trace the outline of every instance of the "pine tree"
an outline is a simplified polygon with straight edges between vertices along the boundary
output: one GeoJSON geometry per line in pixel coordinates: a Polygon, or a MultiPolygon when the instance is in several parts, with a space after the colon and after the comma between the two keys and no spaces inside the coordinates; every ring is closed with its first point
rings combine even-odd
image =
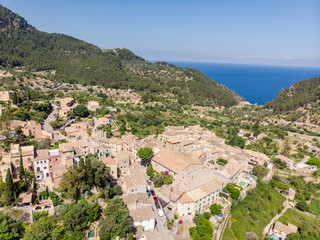
{"type": "Polygon", "coordinates": [[[7,169],[7,173],[5,181],[5,187],[4,191],[5,201],[7,205],[11,205],[13,202],[13,182],[11,172],[9,168],[7,169]]]}
{"type": "Polygon", "coordinates": [[[87,182],[90,187],[92,187],[94,183],[94,175],[92,171],[91,160],[91,158],[87,158],[86,161],[86,168],[87,182]]]}
{"type": "Polygon", "coordinates": [[[22,181],[24,177],[25,173],[23,164],[22,155],[20,155],[20,162],[19,171],[19,175],[20,181],[22,181]]]}

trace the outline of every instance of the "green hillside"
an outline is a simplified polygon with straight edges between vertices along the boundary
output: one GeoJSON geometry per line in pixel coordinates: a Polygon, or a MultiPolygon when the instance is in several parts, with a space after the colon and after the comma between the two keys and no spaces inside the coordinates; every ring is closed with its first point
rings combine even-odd
{"type": "Polygon", "coordinates": [[[164,98],[180,103],[181,105],[188,104],[211,106],[231,106],[237,104],[239,97],[234,93],[225,87],[212,80],[199,71],[194,69],[183,69],[171,64],[165,63],[150,63],[126,49],[101,50],[98,46],[61,34],[51,34],[39,31],[30,25],[20,16],[0,5],[0,66],[7,68],[13,68],[18,67],[30,71],[55,70],[55,75],[49,78],[60,82],[77,83],[92,85],[98,85],[104,87],[126,89],[131,88],[143,95],[146,102],[151,101],[160,101],[164,98]]]}
{"type": "Polygon", "coordinates": [[[278,93],[275,99],[265,104],[265,108],[272,108],[276,113],[296,110],[297,108],[302,107],[310,103],[315,103],[320,100],[320,78],[316,77],[298,82],[289,87],[290,88],[285,89],[278,93]]]}

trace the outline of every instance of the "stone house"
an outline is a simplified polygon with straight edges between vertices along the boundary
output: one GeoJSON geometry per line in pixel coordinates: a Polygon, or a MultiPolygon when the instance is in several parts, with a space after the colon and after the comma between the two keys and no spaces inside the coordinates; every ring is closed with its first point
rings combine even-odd
{"type": "Polygon", "coordinates": [[[219,184],[214,182],[210,182],[200,187],[184,193],[178,201],[177,212],[180,217],[186,217],[192,219],[195,213],[197,212],[201,213],[206,211],[210,211],[210,205],[211,205],[216,202],[219,196],[219,192],[222,190],[219,186],[219,184]]]}
{"type": "Polygon", "coordinates": [[[291,233],[296,233],[298,231],[298,227],[292,224],[288,223],[288,225],[286,225],[282,223],[279,221],[277,221],[274,225],[272,232],[272,235],[278,237],[280,239],[286,239],[287,235],[291,233]]]}
{"type": "Polygon", "coordinates": [[[12,91],[0,91],[0,101],[2,101],[7,102],[12,100],[14,95],[14,92],[12,91]]]}
{"type": "Polygon", "coordinates": [[[151,207],[152,206],[146,206],[130,210],[129,213],[133,220],[133,226],[142,226],[143,230],[146,231],[153,231],[155,227],[155,218],[154,213],[151,207]]]}

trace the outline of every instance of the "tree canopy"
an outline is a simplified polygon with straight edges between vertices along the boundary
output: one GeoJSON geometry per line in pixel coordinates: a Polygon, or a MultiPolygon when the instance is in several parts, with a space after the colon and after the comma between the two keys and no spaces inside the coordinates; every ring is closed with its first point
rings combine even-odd
{"type": "Polygon", "coordinates": [[[124,204],[122,199],[118,198],[114,198],[109,202],[107,206],[103,211],[104,215],[103,219],[99,221],[99,225],[100,229],[99,233],[99,237],[104,240],[109,240],[113,239],[117,236],[121,237],[119,238],[124,238],[129,231],[132,225],[132,220],[129,214],[128,210],[124,204]]]}
{"type": "Polygon", "coordinates": [[[73,111],[74,111],[75,115],[81,117],[85,117],[89,116],[89,112],[86,106],[82,105],[79,105],[75,107],[73,111]]]}
{"type": "Polygon", "coordinates": [[[144,161],[149,160],[153,155],[154,154],[152,148],[148,147],[144,147],[146,148],[141,148],[139,149],[137,154],[140,159],[144,161]]]}

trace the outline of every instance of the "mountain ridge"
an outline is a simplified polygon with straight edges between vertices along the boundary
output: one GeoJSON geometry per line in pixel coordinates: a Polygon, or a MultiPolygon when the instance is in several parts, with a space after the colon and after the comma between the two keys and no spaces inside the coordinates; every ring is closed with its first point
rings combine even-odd
{"type": "Polygon", "coordinates": [[[320,80],[319,76],[314,78],[307,79],[295,83],[289,87],[280,91],[272,101],[265,103],[264,108],[272,108],[274,112],[278,113],[280,112],[293,111],[310,103],[317,103],[320,99],[320,80]]]}
{"type": "Polygon", "coordinates": [[[0,24],[1,28],[0,37],[0,65],[4,67],[22,67],[29,71],[56,70],[56,75],[50,76],[52,80],[70,83],[78,83],[90,85],[97,85],[108,88],[127,89],[132,89],[137,91],[141,95],[147,96],[146,101],[169,100],[183,105],[188,104],[192,105],[213,106],[232,106],[237,104],[240,97],[235,93],[226,87],[214,81],[198,70],[190,69],[183,69],[171,64],[165,63],[149,63],[129,50],[121,48],[107,50],[103,50],[94,45],[78,39],[62,34],[41,32],[29,24],[24,18],[4,7],[0,4],[0,24]],[[132,66],[139,67],[139,73],[132,71],[132,66]]]}

